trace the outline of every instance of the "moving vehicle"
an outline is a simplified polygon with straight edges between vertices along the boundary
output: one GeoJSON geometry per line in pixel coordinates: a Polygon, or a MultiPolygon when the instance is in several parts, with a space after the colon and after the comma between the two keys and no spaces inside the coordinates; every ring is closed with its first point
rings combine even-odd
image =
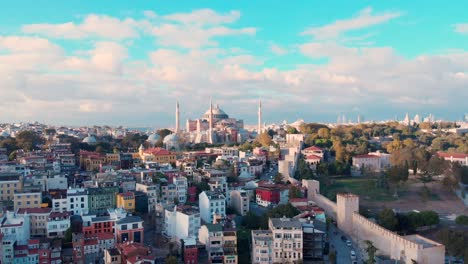
{"type": "Polygon", "coordinates": [[[352,246],[352,242],[349,240],[346,241],[347,246],[351,247],[352,246]]]}

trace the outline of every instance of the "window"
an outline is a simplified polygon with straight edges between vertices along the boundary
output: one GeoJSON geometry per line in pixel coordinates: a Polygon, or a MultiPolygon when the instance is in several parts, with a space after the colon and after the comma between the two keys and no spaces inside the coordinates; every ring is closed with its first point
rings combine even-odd
{"type": "Polygon", "coordinates": [[[121,230],[127,230],[127,225],[122,225],[121,228],[121,230]]]}

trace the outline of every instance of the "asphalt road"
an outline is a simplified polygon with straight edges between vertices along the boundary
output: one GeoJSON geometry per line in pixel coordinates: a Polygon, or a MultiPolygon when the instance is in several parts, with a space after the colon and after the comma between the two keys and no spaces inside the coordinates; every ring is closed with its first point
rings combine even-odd
{"type": "Polygon", "coordinates": [[[337,257],[337,264],[347,264],[352,262],[350,255],[350,251],[353,250],[356,252],[356,263],[363,263],[361,254],[359,250],[357,250],[357,246],[353,241],[351,247],[346,245],[346,239],[344,242],[341,237],[345,236],[347,240],[352,240],[342,232],[336,227],[332,224],[330,224],[329,232],[328,234],[330,245],[330,250],[335,250],[337,257]],[[336,236],[335,234],[336,231],[336,236]]]}

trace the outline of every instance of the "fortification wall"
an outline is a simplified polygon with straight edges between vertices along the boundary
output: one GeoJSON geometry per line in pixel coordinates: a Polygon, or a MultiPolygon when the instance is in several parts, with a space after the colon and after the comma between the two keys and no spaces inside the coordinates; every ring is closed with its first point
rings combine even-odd
{"type": "Polygon", "coordinates": [[[302,184],[307,187],[308,193],[307,198],[312,201],[325,210],[326,213],[343,226],[339,228],[349,235],[361,245],[362,249],[366,247],[364,243],[365,240],[372,241],[373,245],[379,250],[379,254],[387,255],[394,259],[401,260],[405,263],[412,264],[414,260],[421,264],[436,264],[443,263],[445,254],[445,247],[442,245],[425,247],[421,244],[410,240],[384,228],[362,216],[358,212],[359,206],[358,197],[354,195],[344,194],[340,194],[337,198],[339,205],[333,202],[320,194],[319,182],[315,180],[303,180],[302,184]]]}
{"type": "Polygon", "coordinates": [[[324,209],[328,216],[332,217],[335,220],[337,220],[337,204],[333,202],[324,196],[319,194],[317,194],[313,200],[317,205],[323,209],[324,209]]]}
{"type": "MultiPolygon", "coordinates": [[[[384,228],[377,224],[369,220],[357,213],[353,213],[353,233],[349,235],[358,240],[358,242],[362,243],[366,240],[372,241],[373,245],[378,248],[380,252],[390,256],[392,259],[403,260],[407,263],[412,263],[411,259],[418,261],[420,263],[418,259],[418,250],[422,250],[423,246],[408,240],[397,234],[384,228]]],[[[428,264],[433,262],[424,262],[428,264]]]]}

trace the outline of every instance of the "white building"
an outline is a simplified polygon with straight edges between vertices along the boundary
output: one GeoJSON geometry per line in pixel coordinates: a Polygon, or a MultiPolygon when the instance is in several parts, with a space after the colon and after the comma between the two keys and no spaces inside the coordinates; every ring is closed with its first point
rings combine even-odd
{"type": "Polygon", "coordinates": [[[201,224],[200,215],[198,209],[190,206],[175,206],[172,211],[167,209],[165,211],[165,224],[164,233],[172,239],[180,240],[181,239],[196,238],[201,224]]]}
{"type": "Polygon", "coordinates": [[[10,237],[20,245],[26,245],[30,237],[30,217],[27,213],[20,216],[13,212],[7,211],[5,215],[0,218],[0,233],[5,237],[10,237]]]}
{"type": "Polygon", "coordinates": [[[246,215],[249,211],[249,198],[247,192],[243,190],[239,191],[240,190],[234,190],[230,192],[230,201],[231,206],[236,212],[238,214],[242,216],[246,215]]]}
{"type": "Polygon", "coordinates": [[[437,155],[445,160],[458,163],[463,166],[468,166],[468,154],[460,153],[454,153],[438,152],[437,155]]]}
{"type": "Polygon", "coordinates": [[[187,191],[188,185],[187,178],[182,176],[178,176],[180,177],[175,177],[173,180],[173,184],[175,185],[176,191],[176,196],[180,204],[185,204],[187,200],[187,191]]]}
{"type": "Polygon", "coordinates": [[[67,211],[72,212],[72,214],[79,215],[87,214],[89,210],[88,203],[88,197],[87,190],[83,188],[79,188],[77,189],[68,189],[67,192],[67,211]]]}
{"type": "Polygon", "coordinates": [[[54,189],[59,189],[64,190],[68,189],[68,182],[66,177],[62,175],[56,175],[52,177],[46,179],[47,190],[54,189]]]}
{"type": "Polygon", "coordinates": [[[48,217],[46,231],[47,229],[47,238],[63,238],[67,229],[70,227],[70,217],[69,213],[65,212],[51,212],[49,216],[48,217]]]}
{"type": "Polygon", "coordinates": [[[213,220],[218,218],[223,219],[226,217],[226,208],[225,200],[226,200],[224,195],[218,192],[209,191],[205,191],[199,194],[199,202],[200,216],[203,221],[207,223],[213,223],[213,220]]]}
{"type": "Polygon", "coordinates": [[[66,196],[67,195],[61,195],[59,194],[52,197],[52,212],[67,212],[68,210],[68,200],[66,196]]]}
{"type": "Polygon", "coordinates": [[[298,219],[284,218],[269,218],[269,231],[257,230],[252,230],[252,263],[294,263],[302,260],[303,258],[302,251],[303,253],[303,235],[302,224],[298,219]]]}
{"type": "Polygon", "coordinates": [[[148,212],[152,212],[156,211],[156,206],[158,202],[158,198],[159,186],[157,185],[153,185],[140,183],[136,183],[136,190],[139,191],[143,192],[147,195],[148,199],[148,212]]]}
{"type": "Polygon", "coordinates": [[[370,152],[370,153],[353,157],[353,167],[358,170],[363,169],[367,169],[371,171],[377,172],[389,167],[390,165],[390,154],[385,153],[378,151],[376,152],[370,152]]]}

